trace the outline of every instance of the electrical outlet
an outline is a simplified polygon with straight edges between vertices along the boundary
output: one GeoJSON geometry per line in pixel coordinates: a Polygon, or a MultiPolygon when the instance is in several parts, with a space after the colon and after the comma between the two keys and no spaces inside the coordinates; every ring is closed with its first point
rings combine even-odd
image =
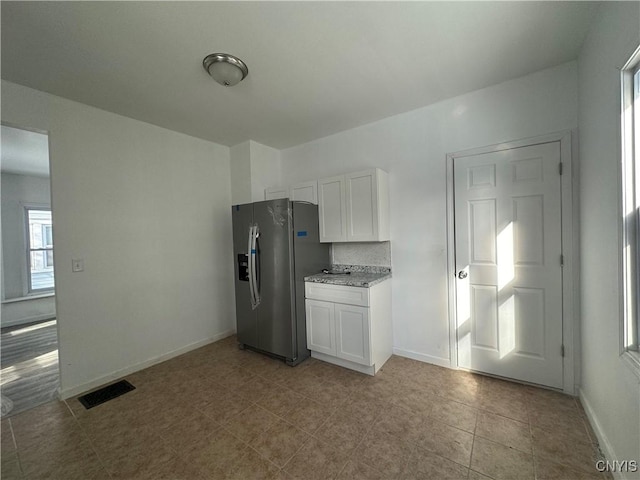
{"type": "Polygon", "coordinates": [[[80,272],[84,271],[84,260],[82,259],[72,259],[72,272],[80,272]]]}

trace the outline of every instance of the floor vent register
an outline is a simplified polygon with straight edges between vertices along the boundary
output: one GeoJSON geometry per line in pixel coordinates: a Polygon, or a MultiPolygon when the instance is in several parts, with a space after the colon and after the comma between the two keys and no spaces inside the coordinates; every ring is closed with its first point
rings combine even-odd
{"type": "Polygon", "coordinates": [[[89,393],[84,395],[78,398],[78,399],[86,409],[89,409],[104,403],[120,396],[135,389],[135,387],[126,380],[122,380],[89,393]]]}

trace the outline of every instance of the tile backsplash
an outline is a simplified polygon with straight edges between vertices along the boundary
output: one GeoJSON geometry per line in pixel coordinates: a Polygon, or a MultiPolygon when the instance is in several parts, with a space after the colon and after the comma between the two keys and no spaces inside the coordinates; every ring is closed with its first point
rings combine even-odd
{"type": "Polygon", "coordinates": [[[391,251],[390,242],[355,242],[351,243],[332,243],[332,264],[347,265],[361,265],[391,267],[391,251]]]}

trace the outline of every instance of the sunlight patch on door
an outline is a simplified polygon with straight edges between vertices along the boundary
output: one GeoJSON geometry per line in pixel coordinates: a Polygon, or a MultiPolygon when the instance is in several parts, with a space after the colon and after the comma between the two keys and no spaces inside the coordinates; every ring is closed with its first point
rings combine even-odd
{"type": "Polygon", "coordinates": [[[498,290],[500,291],[512,281],[515,277],[514,254],[514,235],[513,222],[510,222],[499,234],[497,239],[498,253],[497,251],[498,277],[498,290]]]}

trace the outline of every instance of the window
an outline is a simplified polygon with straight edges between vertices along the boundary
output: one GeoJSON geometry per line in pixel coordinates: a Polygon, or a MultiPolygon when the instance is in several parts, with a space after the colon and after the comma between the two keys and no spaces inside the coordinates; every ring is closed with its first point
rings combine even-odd
{"type": "Polygon", "coordinates": [[[51,209],[31,207],[26,207],[25,212],[27,231],[27,263],[28,293],[32,294],[53,290],[54,284],[53,245],[52,222],[51,209]]]}
{"type": "Polygon", "coordinates": [[[640,162],[637,155],[640,150],[640,46],[622,70],[622,213],[623,243],[622,247],[623,275],[623,350],[630,353],[637,365],[640,365],[639,346],[640,316],[639,312],[640,282],[640,162]]]}

